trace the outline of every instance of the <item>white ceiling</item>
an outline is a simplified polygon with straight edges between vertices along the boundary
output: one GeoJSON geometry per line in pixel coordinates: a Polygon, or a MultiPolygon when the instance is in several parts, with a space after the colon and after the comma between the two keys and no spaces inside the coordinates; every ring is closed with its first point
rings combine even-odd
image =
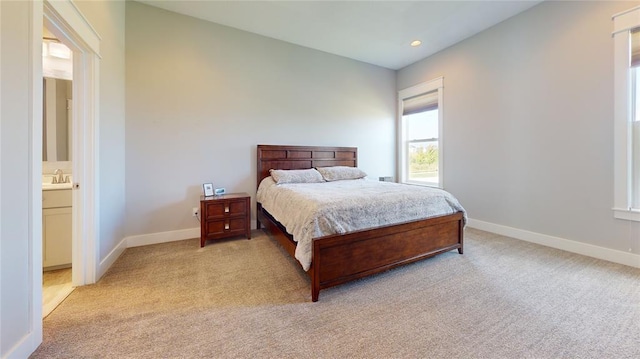
{"type": "Polygon", "coordinates": [[[295,44],[373,64],[391,69],[400,69],[480,32],[541,2],[532,0],[512,1],[319,1],[246,1],[137,0],[142,3],[295,44]],[[416,48],[409,46],[410,42],[417,39],[423,44],[416,48]]]}

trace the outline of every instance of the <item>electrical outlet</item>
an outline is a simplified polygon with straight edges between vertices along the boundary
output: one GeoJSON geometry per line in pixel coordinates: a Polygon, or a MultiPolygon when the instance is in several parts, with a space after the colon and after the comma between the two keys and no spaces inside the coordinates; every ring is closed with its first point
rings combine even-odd
{"type": "Polygon", "coordinates": [[[197,207],[193,207],[192,210],[192,215],[193,217],[197,217],[199,213],[199,208],[197,207]]]}

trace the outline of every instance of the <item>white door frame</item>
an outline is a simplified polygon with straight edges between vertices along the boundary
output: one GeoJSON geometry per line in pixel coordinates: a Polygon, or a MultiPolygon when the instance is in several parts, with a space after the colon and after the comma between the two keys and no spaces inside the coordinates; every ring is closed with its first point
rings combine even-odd
{"type": "MultiPolygon", "coordinates": [[[[73,192],[72,267],[73,286],[95,283],[97,279],[99,260],[98,236],[99,232],[98,179],[98,129],[99,109],[98,105],[99,73],[99,56],[100,37],[71,0],[59,1],[50,1],[44,0],[42,13],[46,27],[73,51],[73,92],[74,100],[72,104],[73,129],[72,148],[72,169],[74,184],[73,192]]],[[[34,150],[41,147],[41,138],[33,138],[34,150]]],[[[37,78],[42,78],[42,68],[34,69],[37,78]]],[[[41,106],[41,101],[34,99],[34,106],[41,106]]],[[[35,122],[43,123],[41,118],[34,118],[35,122]]],[[[41,32],[36,35],[41,44],[41,32]]],[[[40,55],[40,50],[34,52],[40,55]]],[[[40,198],[39,194],[33,198],[40,198]]],[[[34,135],[38,135],[35,130],[34,135]]]]}

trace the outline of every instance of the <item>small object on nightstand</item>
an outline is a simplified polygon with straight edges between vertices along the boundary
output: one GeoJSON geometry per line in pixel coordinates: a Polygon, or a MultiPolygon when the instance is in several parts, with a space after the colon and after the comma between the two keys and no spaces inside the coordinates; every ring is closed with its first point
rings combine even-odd
{"type": "Polygon", "coordinates": [[[214,194],[213,184],[211,183],[205,183],[203,184],[203,188],[204,196],[206,197],[213,196],[214,194]]]}
{"type": "Polygon", "coordinates": [[[225,188],[217,188],[214,190],[214,194],[217,196],[225,194],[226,192],[225,188]]]}
{"type": "Polygon", "coordinates": [[[231,193],[209,197],[201,196],[200,201],[201,227],[201,239],[200,244],[203,248],[206,241],[212,239],[219,239],[241,235],[251,238],[250,225],[250,195],[246,193],[231,193]]]}

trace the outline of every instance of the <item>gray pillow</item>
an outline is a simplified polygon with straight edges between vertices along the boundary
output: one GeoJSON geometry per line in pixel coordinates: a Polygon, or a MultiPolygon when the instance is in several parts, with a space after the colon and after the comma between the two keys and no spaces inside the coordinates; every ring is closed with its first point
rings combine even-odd
{"type": "Polygon", "coordinates": [[[318,171],[326,181],[349,180],[358,179],[366,177],[367,175],[365,172],[356,167],[338,166],[334,166],[330,167],[320,167],[316,168],[318,171]]]}
{"type": "Polygon", "coordinates": [[[279,170],[271,169],[270,174],[273,179],[277,184],[294,183],[316,183],[325,182],[321,174],[317,170],[312,168],[313,169],[295,170],[279,170]]]}

